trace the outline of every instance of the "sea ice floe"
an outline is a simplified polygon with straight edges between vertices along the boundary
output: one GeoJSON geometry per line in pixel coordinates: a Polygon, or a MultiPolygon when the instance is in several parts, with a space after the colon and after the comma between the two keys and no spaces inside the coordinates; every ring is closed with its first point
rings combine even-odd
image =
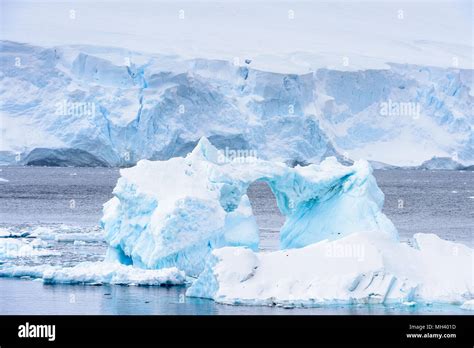
{"type": "Polygon", "coordinates": [[[39,242],[30,240],[26,240],[23,238],[0,238],[0,259],[23,258],[29,258],[33,257],[58,255],[62,254],[58,251],[44,248],[48,245],[39,242]]]}
{"type": "Polygon", "coordinates": [[[144,285],[148,286],[163,285],[177,285],[184,284],[186,280],[184,273],[176,268],[169,268],[157,270],[146,270],[124,265],[118,263],[100,262],[84,262],[72,267],[66,267],[46,265],[34,266],[17,266],[5,267],[0,269],[0,277],[27,277],[41,279],[46,283],[83,284],[105,284],[128,285],[144,285]]]}
{"type": "Polygon", "coordinates": [[[54,240],[58,242],[65,242],[86,241],[91,242],[104,241],[104,232],[101,230],[93,231],[85,230],[78,232],[71,232],[71,227],[64,225],[55,228],[44,226],[39,226],[32,229],[31,231],[27,232],[29,237],[37,238],[43,240],[54,240]]]}

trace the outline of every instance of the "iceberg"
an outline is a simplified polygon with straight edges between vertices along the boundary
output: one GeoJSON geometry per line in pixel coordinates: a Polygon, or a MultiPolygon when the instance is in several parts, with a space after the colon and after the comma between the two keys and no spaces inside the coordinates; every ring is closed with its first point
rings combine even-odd
{"type": "Polygon", "coordinates": [[[230,158],[203,137],[189,156],[163,161],[141,161],[134,167],[122,170],[111,200],[105,204],[102,222],[110,248],[106,260],[146,269],[177,268],[196,279],[187,291],[187,296],[207,298],[226,304],[302,306],[327,304],[394,303],[411,306],[425,302],[461,303],[472,298],[474,289],[472,268],[473,250],[461,244],[443,240],[433,234],[416,234],[410,244],[400,242],[395,227],[382,212],[384,196],[377,185],[368,161],[360,160],[349,166],[342,165],[334,158],[329,158],[317,165],[289,167],[283,163],[266,161],[252,156],[230,158]],[[258,229],[246,192],[250,184],[257,181],[264,181],[270,186],[279,208],[286,220],[280,232],[280,251],[258,252],[258,229]]]}
{"type": "Polygon", "coordinates": [[[104,214],[101,223],[106,233],[106,239],[110,246],[109,258],[125,264],[132,264],[140,268],[153,269],[176,267],[184,271],[190,276],[197,276],[203,271],[207,257],[213,249],[228,246],[243,246],[257,252],[259,238],[258,229],[246,191],[250,184],[257,181],[266,181],[274,193],[278,206],[287,220],[280,233],[281,248],[299,248],[325,239],[334,240],[352,233],[371,233],[384,235],[391,240],[398,240],[397,232],[390,220],[381,212],[384,196],[377,186],[370,167],[366,161],[358,161],[351,166],[343,166],[334,158],[328,158],[319,165],[289,167],[282,163],[266,161],[251,156],[229,157],[203,137],[193,151],[184,158],[173,158],[167,161],[141,161],[134,167],[121,170],[121,176],[113,192],[115,197],[104,205],[104,214]]]}
{"type": "Polygon", "coordinates": [[[450,158],[446,157],[433,157],[433,158],[429,160],[424,162],[418,167],[419,169],[432,170],[462,170],[466,168],[466,167],[457,162],[450,158]]]}

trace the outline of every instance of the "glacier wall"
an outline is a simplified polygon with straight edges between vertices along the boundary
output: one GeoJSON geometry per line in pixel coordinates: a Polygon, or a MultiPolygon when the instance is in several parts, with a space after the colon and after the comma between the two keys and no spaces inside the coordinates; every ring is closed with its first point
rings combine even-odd
{"type": "Polygon", "coordinates": [[[398,236],[394,226],[381,211],[384,197],[375,182],[370,167],[366,161],[358,161],[352,166],[343,166],[333,157],[326,159],[319,165],[288,167],[283,163],[271,162],[253,157],[230,158],[213,146],[204,136],[193,151],[184,158],[178,157],[165,161],[141,161],[134,167],[121,170],[121,176],[114,190],[114,198],[105,204],[102,222],[110,248],[109,259],[143,268],[155,269],[173,267],[183,270],[190,276],[198,276],[202,271],[212,250],[226,246],[244,246],[257,251],[259,238],[258,229],[246,192],[251,183],[261,180],[268,182],[275,196],[280,210],[286,217],[286,222],[280,233],[281,247],[285,249],[302,247],[323,240],[334,240],[353,233],[371,233],[380,234],[391,240],[397,240],[398,236]]]}
{"type": "Polygon", "coordinates": [[[337,156],[339,160],[360,158],[398,165],[417,165],[433,157],[449,157],[465,164],[474,163],[472,70],[391,64],[389,69],[353,71],[320,69],[303,74],[289,74],[261,71],[252,68],[252,63],[233,64],[227,61],[203,59],[185,59],[175,56],[145,54],[124,49],[93,46],[65,46],[45,48],[2,40],[0,54],[0,102],[1,120],[0,163],[27,164],[27,156],[33,149],[57,149],[67,154],[79,150],[95,162],[115,166],[131,166],[141,159],[164,160],[189,153],[203,135],[220,149],[255,151],[260,158],[291,163],[317,163],[329,156],[337,156]]]}

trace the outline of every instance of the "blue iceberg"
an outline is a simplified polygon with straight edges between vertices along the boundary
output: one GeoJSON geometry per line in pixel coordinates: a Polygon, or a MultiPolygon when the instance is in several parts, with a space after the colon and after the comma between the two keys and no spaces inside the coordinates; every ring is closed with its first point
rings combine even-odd
{"type": "Polygon", "coordinates": [[[132,264],[140,268],[153,269],[176,267],[190,276],[199,276],[203,270],[209,255],[213,249],[229,246],[244,247],[254,251],[258,250],[258,227],[246,192],[250,184],[257,181],[266,181],[275,195],[279,209],[287,218],[280,234],[281,249],[300,248],[326,239],[333,240],[355,233],[379,234],[396,241],[398,237],[396,229],[387,217],[381,212],[384,196],[377,186],[370,167],[366,161],[357,161],[351,166],[343,166],[334,158],[328,158],[318,165],[289,167],[283,163],[266,161],[242,153],[230,156],[214,147],[204,136],[193,151],[184,158],[179,157],[164,161],[154,161],[142,160],[134,167],[121,170],[121,176],[114,190],[114,198],[105,204],[102,222],[110,248],[108,257],[124,264],[132,264]]]}

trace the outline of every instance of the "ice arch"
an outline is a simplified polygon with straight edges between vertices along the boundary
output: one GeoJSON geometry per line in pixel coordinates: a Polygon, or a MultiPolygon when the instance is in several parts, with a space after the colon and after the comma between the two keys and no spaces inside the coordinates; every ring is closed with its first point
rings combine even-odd
{"type": "Polygon", "coordinates": [[[384,197],[376,183],[369,165],[366,161],[359,161],[351,166],[343,166],[334,158],[328,158],[319,165],[289,168],[285,164],[261,160],[253,157],[228,158],[211,144],[206,138],[202,138],[194,150],[186,158],[175,158],[165,161],[140,161],[135,167],[121,170],[121,176],[114,190],[114,198],[105,204],[102,222],[110,248],[108,257],[139,267],[152,269],[175,266],[183,270],[190,276],[198,276],[203,269],[206,258],[212,249],[227,246],[246,246],[257,251],[259,237],[257,224],[246,192],[251,182],[266,181],[276,197],[277,204],[286,221],[280,232],[280,245],[282,249],[302,247],[325,239],[334,240],[353,233],[381,233],[397,240],[397,233],[392,223],[381,211],[384,197]]]}

